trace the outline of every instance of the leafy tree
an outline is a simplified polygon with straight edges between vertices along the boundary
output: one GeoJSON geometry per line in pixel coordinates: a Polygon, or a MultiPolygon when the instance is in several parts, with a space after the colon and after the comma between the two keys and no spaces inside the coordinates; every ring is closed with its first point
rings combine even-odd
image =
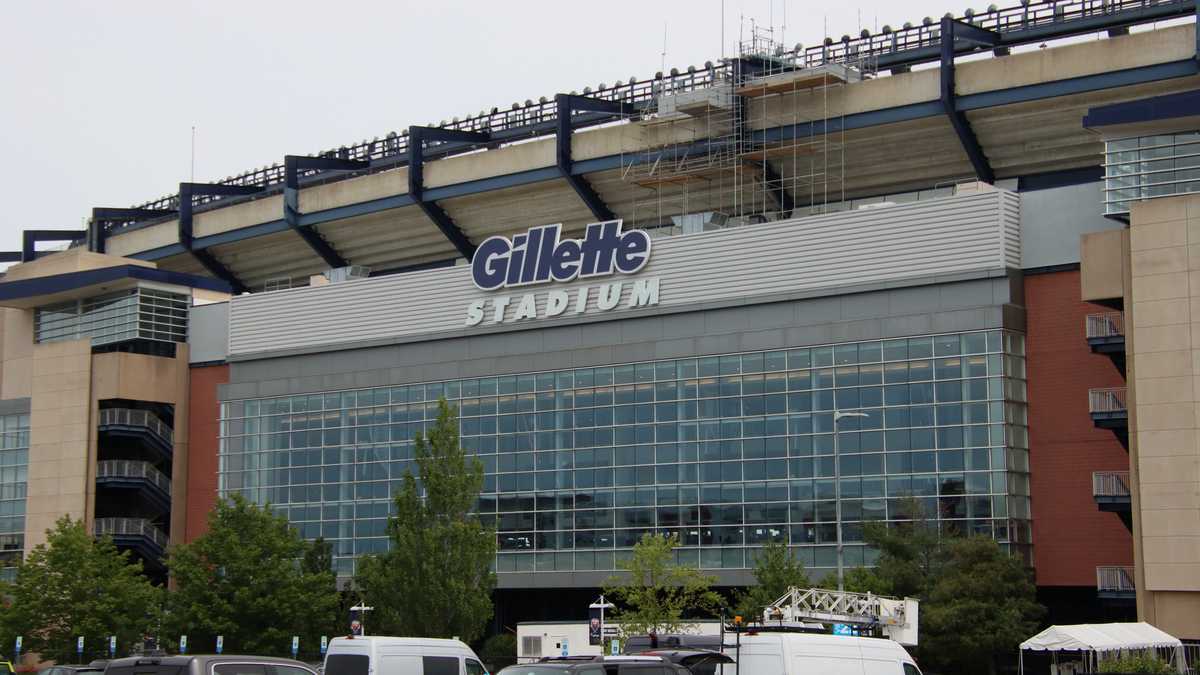
{"type": "Polygon", "coordinates": [[[168,642],[185,633],[192,651],[208,651],[215,647],[215,636],[224,635],[224,651],[271,655],[289,655],[292,635],[299,635],[304,647],[319,637],[310,633],[316,621],[328,621],[339,603],[332,570],[312,571],[300,562],[319,557],[282,516],[275,515],[266,507],[261,507],[236,494],[220,501],[209,515],[209,531],[191,543],[175,546],[167,560],[175,590],[170,594],[165,629],[168,642]]]}
{"type": "Polygon", "coordinates": [[[715,611],[721,604],[721,597],[710,588],[716,581],[715,577],[704,575],[696,568],[678,565],[674,558],[674,550],[678,545],[678,535],[645,534],[634,548],[631,557],[621,562],[620,567],[626,574],[610,579],[604,592],[618,606],[612,615],[614,620],[621,622],[623,636],[653,634],[657,635],[686,632],[689,627],[684,614],[715,611]]]}
{"type": "Polygon", "coordinates": [[[735,597],[736,614],[741,615],[746,622],[761,621],[765,607],[775,602],[793,587],[802,588],[809,588],[811,584],[802,563],[794,558],[784,542],[769,542],[759,551],[756,561],[754,575],[757,583],[738,593],[735,597]]]}
{"type": "Polygon", "coordinates": [[[483,484],[483,464],[476,458],[469,458],[459,444],[457,415],[443,397],[439,402],[438,419],[431,429],[415,438],[414,453],[419,476],[405,475],[403,484],[394,497],[395,515],[388,521],[389,551],[359,559],[355,586],[375,609],[370,616],[375,632],[424,637],[459,637],[466,642],[481,637],[493,612],[491,597],[496,578],[490,568],[496,553],[495,531],[485,526],[473,511],[483,484]]]}
{"type": "Polygon", "coordinates": [[[93,538],[81,522],[64,515],[47,534],[47,542],[34,548],[23,561],[18,563],[15,581],[3,590],[10,603],[0,615],[0,633],[11,648],[17,635],[23,636],[22,652],[38,652],[43,659],[65,663],[78,662],[77,637],[85,637],[84,661],[108,655],[109,636],[115,635],[122,651],[142,638],[156,622],[162,604],[162,591],[143,576],[141,562],[132,560],[128,552],[118,552],[110,537],[93,538]]]}
{"type": "Polygon", "coordinates": [[[330,606],[321,608],[325,611],[311,614],[301,640],[300,653],[319,656],[319,637],[341,635],[348,626],[349,606],[344,595],[338,591],[336,577],[333,571],[334,560],[332,543],[320,537],[308,543],[300,567],[315,579],[320,579],[325,593],[337,599],[330,606]]]}
{"type": "Polygon", "coordinates": [[[483,643],[478,653],[486,666],[493,672],[505,667],[516,663],[517,657],[517,639],[515,633],[503,632],[487,638],[483,643]]]}
{"type": "Polygon", "coordinates": [[[921,662],[934,666],[958,667],[962,672],[995,673],[995,656],[1013,654],[1022,640],[1035,633],[1045,609],[1035,601],[1035,588],[1029,572],[1021,561],[1005,552],[990,538],[973,537],[946,541],[945,567],[936,579],[921,609],[921,662]]]}

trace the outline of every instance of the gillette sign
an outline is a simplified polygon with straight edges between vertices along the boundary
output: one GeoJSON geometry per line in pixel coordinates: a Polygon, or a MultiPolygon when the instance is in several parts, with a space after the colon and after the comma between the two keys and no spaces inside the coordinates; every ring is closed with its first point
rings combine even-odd
{"type": "MultiPolygon", "coordinates": [[[[643,269],[650,259],[652,238],[642,230],[622,231],[622,221],[614,220],[587,225],[582,239],[561,239],[561,224],[536,227],[512,237],[496,236],[487,239],[477,249],[471,263],[472,280],[478,289],[488,291],[633,274],[643,269]]],[[[605,311],[614,309],[624,303],[628,308],[658,305],[659,278],[649,278],[626,282],[621,280],[564,290],[525,293],[519,296],[499,295],[474,301],[468,305],[465,326],[511,323],[525,320],[583,314],[592,310],[605,311]]]]}

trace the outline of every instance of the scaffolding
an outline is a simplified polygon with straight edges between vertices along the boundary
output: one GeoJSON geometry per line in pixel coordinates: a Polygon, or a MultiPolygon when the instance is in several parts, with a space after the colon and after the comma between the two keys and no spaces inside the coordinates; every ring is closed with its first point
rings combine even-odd
{"type": "Polygon", "coordinates": [[[876,69],[870,58],[806,66],[802,51],[788,50],[775,39],[772,29],[752,26],[749,37],[740,43],[738,56],[724,61],[721,67],[708,66],[712,74],[708,88],[674,92],[666,79],[655,93],[654,104],[644,111],[622,159],[622,180],[637,187],[627,220],[632,225],[660,235],[675,235],[772,221],[825,212],[830,204],[844,202],[846,177],[844,116],[838,95],[843,86],[873,75],[876,69]]]}

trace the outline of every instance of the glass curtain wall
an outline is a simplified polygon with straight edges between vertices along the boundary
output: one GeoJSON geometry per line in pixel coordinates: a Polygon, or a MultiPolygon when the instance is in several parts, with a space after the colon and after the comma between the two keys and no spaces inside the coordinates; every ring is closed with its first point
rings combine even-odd
{"type": "Polygon", "coordinates": [[[788,542],[800,560],[820,574],[836,565],[833,411],[860,411],[867,417],[845,417],[838,423],[847,565],[872,565],[876,554],[861,542],[865,522],[906,519],[906,501],[915,497],[946,532],[987,535],[1029,558],[1029,496],[1024,337],[1017,333],[990,331],[858,342],[797,349],[666,360],[601,367],[225,402],[221,409],[220,491],[271,504],[309,538],[322,536],[334,543],[338,574],[352,574],[355,556],[385,550],[389,497],[413,466],[412,438],[435,419],[438,398],[444,396],[459,410],[462,445],[483,462],[487,478],[478,511],[498,529],[497,571],[611,570],[645,532],[677,533],[682,541],[679,560],[708,569],[752,567],[754,547],[770,540],[788,542]]]}
{"type": "Polygon", "coordinates": [[[0,580],[11,580],[15,578],[15,563],[21,559],[24,549],[24,537],[29,439],[29,416],[25,414],[0,416],[0,580]]]}

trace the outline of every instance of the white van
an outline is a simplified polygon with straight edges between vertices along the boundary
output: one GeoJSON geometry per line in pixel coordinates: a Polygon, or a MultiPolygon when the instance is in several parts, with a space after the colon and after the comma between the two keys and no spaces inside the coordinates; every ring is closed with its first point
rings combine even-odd
{"type": "Polygon", "coordinates": [[[488,675],[480,658],[464,642],[448,639],[366,636],[335,638],[329,643],[324,665],[324,675],[488,675]]]}
{"type": "Polygon", "coordinates": [[[763,632],[755,634],[742,634],[739,649],[734,649],[735,636],[726,635],[726,647],[723,652],[737,660],[739,665],[724,665],[719,672],[725,675],[791,675],[922,675],[914,660],[901,645],[891,640],[885,639],[816,634],[763,632]]]}

